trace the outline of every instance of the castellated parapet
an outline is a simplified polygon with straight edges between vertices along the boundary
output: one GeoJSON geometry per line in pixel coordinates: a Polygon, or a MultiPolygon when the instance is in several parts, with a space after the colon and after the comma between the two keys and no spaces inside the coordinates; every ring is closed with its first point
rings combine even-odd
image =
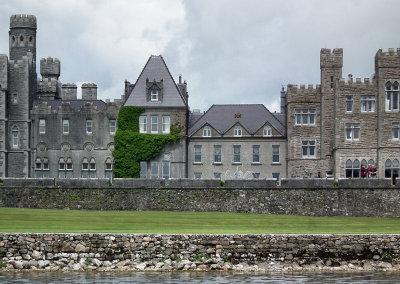
{"type": "Polygon", "coordinates": [[[375,57],[375,67],[378,68],[400,68],[400,48],[396,48],[398,49],[396,50],[393,48],[389,48],[387,52],[383,52],[382,49],[379,49],[375,57]]]}
{"type": "Polygon", "coordinates": [[[342,68],[343,64],[343,49],[341,48],[336,48],[331,51],[331,49],[321,49],[320,54],[320,67],[323,68],[342,68]]]}
{"type": "Polygon", "coordinates": [[[298,102],[305,102],[310,101],[314,102],[316,101],[320,101],[321,86],[318,83],[315,87],[311,84],[307,85],[307,89],[304,84],[299,86],[297,85],[289,84],[287,88],[287,103],[298,102]]]}
{"type": "Polygon", "coordinates": [[[50,57],[46,58],[48,59],[42,58],[40,61],[40,74],[41,74],[43,78],[53,78],[58,79],[60,75],[60,63],[59,59],[50,57]]]}
{"type": "Polygon", "coordinates": [[[30,15],[20,14],[18,15],[12,15],[10,18],[10,28],[32,28],[36,29],[37,27],[37,21],[35,16],[34,15],[30,15]]]}
{"type": "Polygon", "coordinates": [[[97,100],[97,85],[93,83],[85,83],[81,85],[82,91],[82,99],[85,100],[97,100]]]}
{"type": "Polygon", "coordinates": [[[61,99],[64,100],[76,100],[77,98],[77,86],[74,84],[63,84],[61,88],[61,99]]]}
{"type": "Polygon", "coordinates": [[[45,78],[42,80],[38,80],[37,85],[37,90],[38,94],[48,93],[52,93],[56,94],[57,90],[57,85],[58,81],[54,78],[45,78]]]}
{"type": "Polygon", "coordinates": [[[354,82],[353,78],[348,78],[347,80],[343,78],[342,77],[339,81],[339,85],[340,87],[347,86],[357,88],[369,88],[374,86],[374,80],[370,80],[370,78],[366,78],[362,79],[360,78],[356,78],[354,82]]]}

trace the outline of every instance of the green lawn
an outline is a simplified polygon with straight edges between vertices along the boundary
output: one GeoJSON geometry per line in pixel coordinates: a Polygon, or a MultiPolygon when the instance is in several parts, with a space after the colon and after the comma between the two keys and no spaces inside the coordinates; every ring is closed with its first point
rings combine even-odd
{"type": "Polygon", "coordinates": [[[313,217],[278,215],[209,212],[205,213],[189,212],[123,211],[100,211],[66,210],[21,209],[11,208],[0,208],[0,232],[72,233],[84,232],[99,233],[163,233],[167,234],[184,233],[227,233],[315,233],[319,234],[326,233],[400,233],[400,218],[371,218],[349,217],[313,217]]]}

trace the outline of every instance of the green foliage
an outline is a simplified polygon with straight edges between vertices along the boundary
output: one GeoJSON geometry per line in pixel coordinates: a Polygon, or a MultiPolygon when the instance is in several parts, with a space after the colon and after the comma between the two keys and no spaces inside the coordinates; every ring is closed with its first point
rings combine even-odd
{"type": "Polygon", "coordinates": [[[0,180],[0,186],[4,185],[3,184],[3,180],[1,178],[0,180]]]}
{"type": "Polygon", "coordinates": [[[339,185],[338,181],[334,181],[333,185],[335,186],[333,187],[338,187],[339,185]]]}
{"type": "Polygon", "coordinates": [[[175,127],[173,131],[169,135],[149,134],[145,134],[139,133],[139,116],[144,110],[143,108],[130,106],[128,107],[122,107],[119,112],[118,119],[118,129],[115,138],[115,148],[113,152],[114,160],[114,177],[119,178],[140,178],[140,161],[148,161],[158,156],[163,149],[165,144],[171,144],[180,139],[181,138],[180,134],[176,132],[179,127],[175,127]]]}
{"type": "Polygon", "coordinates": [[[92,263],[92,259],[91,258],[87,258],[85,261],[85,265],[88,266],[90,266],[92,263]]]}
{"type": "Polygon", "coordinates": [[[3,262],[0,262],[0,268],[6,268],[7,267],[7,263],[3,262]]]}
{"type": "Polygon", "coordinates": [[[220,186],[223,187],[224,187],[225,183],[225,182],[221,180],[220,182],[220,186]]]}
{"type": "Polygon", "coordinates": [[[381,256],[381,260],[384,261],[390,261],[394,258],[393,257],[389,252],[384,252],[381,256]]]}

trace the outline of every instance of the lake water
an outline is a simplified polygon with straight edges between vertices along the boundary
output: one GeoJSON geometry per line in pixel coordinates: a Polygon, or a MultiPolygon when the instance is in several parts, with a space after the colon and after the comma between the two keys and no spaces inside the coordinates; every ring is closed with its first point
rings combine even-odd
{"type": "Polygon", "coordinates": [[[369,272],[357,273],[350,272],[346,273],[272,273],[268,274],[262,273],[244,273],[232,272],[228,273],[220,272],[165,272],[161,273],[151,272],[32,272],[0,272],[0,283],[33,283],[37,284],[42,283],[86,283],[165,283],[169,284],[188,283],[270,283],[370,283],[400,283],[400,273],[369,272]]]}

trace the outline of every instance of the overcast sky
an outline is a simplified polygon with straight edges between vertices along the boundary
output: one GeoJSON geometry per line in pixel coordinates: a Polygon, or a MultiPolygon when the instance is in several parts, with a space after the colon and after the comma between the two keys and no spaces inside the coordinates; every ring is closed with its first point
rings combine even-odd
{"type": "Polygon", "coordinates": [[[48,56],[59,58],[61,62],[61,82],[68,83],[92,82],[98,84],[98,97],[102,100],[119,98],[123,93],[124,79],[135,82],[150,55],[162,54],[176,82],[180,73],[188,84],[190,109],[206,110],[213,104],[262,103],[272,111],[279,110],[280,86],[290,84],[318,84],[320,79],[319,60],[320,49],[342,47],[344,51],[343,77],[350,73],[355,77],[371,77],[374,72],[374,57],[377,49],[400,48],[400,1],[394,0],[361,1],[343,0],[274,1],[252,0],[145,0],[141,1],[115,0],[0,0],[0,53],[8,53],[9,17],[13,14],[34,14],[38,20],[37,41],[37,61],[48,56]]]}

